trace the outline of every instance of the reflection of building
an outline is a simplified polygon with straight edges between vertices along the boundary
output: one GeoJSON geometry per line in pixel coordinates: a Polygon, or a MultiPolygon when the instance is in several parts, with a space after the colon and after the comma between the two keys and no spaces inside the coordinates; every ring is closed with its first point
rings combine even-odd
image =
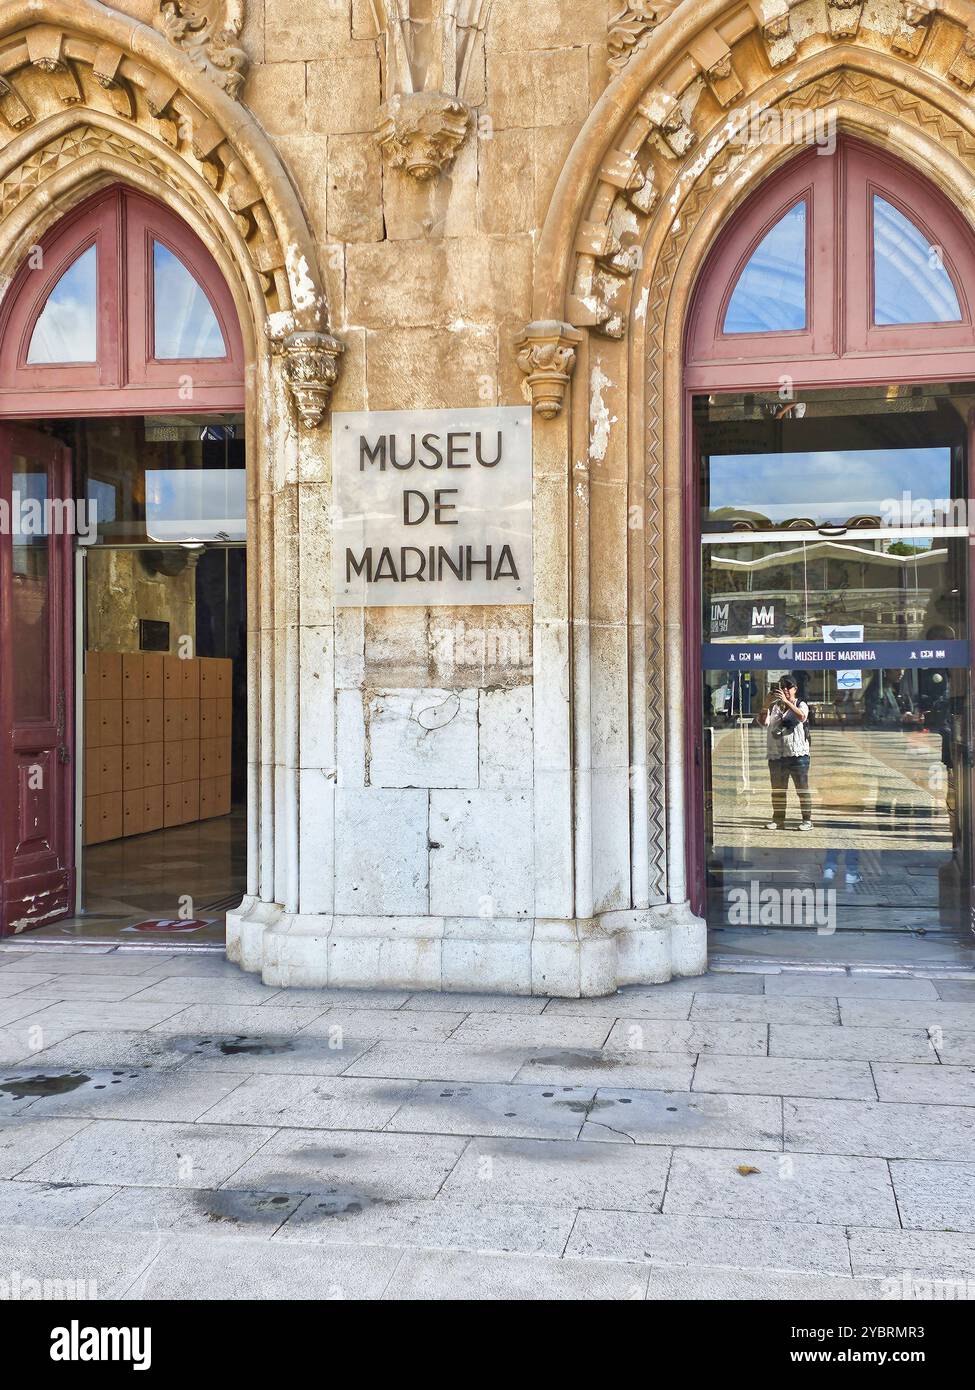
{"type": "Polygon", "coordinates": [[[890,539],[859,539],[855,542],[816,540],[801,544],[761,542],[730,546],[712,545],[704,549],[705,624],[712,640],[766,636],[821,640],[823,624],[842,622],[862,623],[866,639],[910,640],[923,636],[930,624],[947,620],[936,608],[948,591],[948,548],[944,542],[930,542],[933,548],[902,553],[893,550],[890,539]]]}

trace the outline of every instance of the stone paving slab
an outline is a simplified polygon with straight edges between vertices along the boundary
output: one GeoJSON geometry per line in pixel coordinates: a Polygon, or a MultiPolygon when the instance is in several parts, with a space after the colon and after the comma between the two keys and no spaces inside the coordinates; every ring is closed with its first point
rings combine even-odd
{"type": "Polygon", "coordinates": [[[866,1062],[809,1060],[786,1057],[727,1057],[704,1053],[698,1060],[694,1073],[692,1091],[765,1095],[824,1097],[876,1100],[876,1090],[870,1065],[866,1062]]]}
{"type": "Polygon", "coordinates": [[[56,1300],[80,1298],[90,1301],[124,1297],[158,1255],[158,1244],[152,1241],[133,1241],[131,1235],[112,1235],[73,1229],[43,1228],[12,1225],[0,1228],[0,1270],[16,1272],[21,1290],[27,1288],[27,1281],[37,1280],[54,1288],[48,1297],[56,1300]]]}
{"type": "Polygon", "coordinates": [[[970,980],[939,980],[935,982],[939,997],[944,1001],[966,1003],[970,1005],[975,1009],[975,979],[970,980]]]}
{"type": "Polygon", "coordinates": [[[843,1060],[868,1062],[881,1057],[885,1060],[937,1065],[938,1057],[926,1032],[872,1027],[820,1027],[773,1023],[769,1025],[769,1055],[814,1060],[843,1060]]]}
{"type": "Polygon", "coordinates": [[[892,1161],[890,1165],[891,1176],[898,1203],[902,1225],[907,1228],[917,1228],[932,1231],[958,1231],[975,1232],[975,1162],[892,1161]]]}
{"type": "Polygon", "coordinates": [[[54,1150],[86,1127],[86,1121],[69,1119],[44,1119],[33,1116],[28,1119],[13,1118],[0,1121],[0,1179],[11,1178],[20,1174],[34,1162],[54,1150]]]}
{"type": "Polygon", "coordinates": [[[874,1279],[812,1276],[746,1271],[732,1273],[722,1270],[692,1270],[686,1271],[651,1269],[647,1295],[647,1301],[684,1301],[688,1300],[741,1301],[877,1301],[888,1296],[885,1281],[874,1279]]]}
{"type": "Polygon", "coordinates": [[[0,1182],[0,1229],[17,1225],[46,1228],[75,1226],[111,1198],[117,1188],[83,1184],[70,1185],[5,1180],[0,1182]]]}
{"type": "MultiPolygon", "coordinates": [[[[552,1001],[544,996],[527,996],[430,992],[411,995],[402,1006],[407,1011],[433,1011],[471,1013],[540,1014],[552,1001]]],[[[337,996],[355,991],[329,991],[337,996]]],[[[352,1004],[357,1001],[344,1001],[337,997],[336,1002],[352,1004]]]]}
{"type": "Polygon", "coordinates": [[[304,1201],[302,1194],[224,1188],[204,1189],[129,1187],[116,1191],[106,1188],[89,1190],[103,1192],[102,1201],[79,1223],[82,1230],[96,1229],[106,1232],[178,1232],[211,1231],[223,1236],[230,1235],[270,1238],[304,1201]]]}
{"type": "Polygon", "coordinates": [[[98,1120],[92,1121],[53,1150],[21,1170],[18,1175],[33,1181],[171,1187],[215,1187],[233,1173],[275,1133],[271,1127],[98,1120]]]}
{"type": "Polygon", "coordinates": [[[18,1019],[18,1027],[37,1027],[64,1035],[69,1032],[99,1029],[116,1029],[128,1031],[140,1029],[149,1029],[169,1018],[178,1010],[179,1005],[172,1002],[140,1003],[131,1000],[111,1002],[70,1000],[53,1002],[43,1008],[37,1000],[34,1012],[18,1019]]]}
{"type": "Polygon", "coordinates": [[[189,1234],[160,1236],[147,1272],[135,1280],[124,1296],[133,1300],[261,1300],[344,1301],[381,1298],[403,1256],[401,1251],[369,1247],[328,1247],[280,1243],[258,1238],[189,1234]]]}
{"type": "Polygon", "coordinates": [[[861,1000],[850,1001],[840,1000],[841,1022],[849,1028],[872,1027],[926,1031],[933,1028],[972,1030],[975,1019],[975,1012],[969,1004],[939,1000],[913,1003],[899,1001],[861,1000]]]}
{"type": "Polygon", "coordinates": [[[178,1000],[157,1006],[166,1013],[164,1021],[157,1020],[155,1025],[146,1025],[158,1033],[210,1036],[254,1035],[272,1031],[277,1034],[299,1033],[326,1012],[318,1006],[291,1005],[274,1009],[273,1014],[260,1005],[244,1005],[196,1004],[183,1007],[178,1000]]]}
{"type": "Polygon", "coordinates": [[[879,1000],[934,1000],[938,998],[938,991],[930,980],[919,978],[839,974],[834,972],[819,974],[808,972],[796,972],[765,976],[765,992],[767,996],[792,998],[814,996],[848,999],[879,1000]]]}
{"type": "Polygon", "coordinates": [[[130,997],[141,1003],[174,1002],[174,1006],[193,1004],[263,1005],[278,1000],[290,1008],[299,1002],[291,991],[271,989],[264,985],[259,978],[239,972],[236,979],[204,976],[167,976],[149,981],[142,977],[129,977],[139,991],[130,997]]]}
{"type": "Polygon", "coordinates": [[[653,1090],[689,1090],[694,1072],[694,1059],[691,1055],[671,1056],[664,1053],[629,1052],[612,1052],[607,1049],[549,1048],[534,1050],[528,1057],[515,1079],[519,1081],[565,1085],[597,1085],[610,1081],[653,1090]]]}
{"type": "Polygon", "coordinates": [[[54,1068],[50,1065],[0,1069],[0,1119],[9,1114],[145,1120],[196,1120],[242,1084],[242,1077],[213,1073],[182,1075],[176,1070],[161,1068],[54,1068]]]}
{"type": "MultiPolygon", "coordinates": [[[[462,1014],[393,1010],[346,1009],[331,1007],[302,1030],[309,1035],[332,1035],[339,1029],[353,1036],[409,1042],[429,1041],[442,1042],[453,1036],[464,1018],[462,1014]]],[[[275,1008],[274,1016],[281,1012],[275,1008]]]]}
{"type": "Polygon", "coordinates": [[[535,1047],[553,1046],[572,1047],[600,1047],[604,1045],[613,1023],[612,1016],[580,1017],[551,1015],[547,1012],[537,1016],[524,1016],[500,1014],[479,1014],[471,1015],[458,1024],[450,1039],[458,1044],[479,1046],[494,1044],[509,1046],[513,1044],[535,1047]]]}
{"type": "Polygon", "coordinates": [[[465,1138],[452,1136],[281,1129],[223,1183],[226,1188],[309,1194],[357,1193],[368,1200],[394,1200],[436,1196],[468,1145],[465,1138]]]}
{"type": "Polygon", "coordinates": [[[787,1273],[851,1274],[851,1266],[845,1229],[838,1226],[646,1214],[629,1211],[580,1211],[565,1253],[582,1258],[611,1259],[678,1267],[699,1266],[729,1270],[765,1270],[787,1273]]]}
{"type": "Polygon", "coordinates": [[[675,1146],[679,1145],[724,1148],[739,1145],[752,1149],[781,1150],[783,1146],[782,1105],[778,1098],[690,1093],[616,1090],[600,1088],[586,1118],[580,1137],[587,1140],[675,1146]]]}
{"type": "MultiPolygon", "coordinates": [[[[141,1003],[151,1003],[157,1001],[140,997],[146,992],[146,983],[142,977],[130,974],[94,974],[89,972],[76,974],[62,973],[48,976],[44,982],[36,984],[23,993],[16,996],[17,1000],[39,998],[44,1004],[53,1001],[89,1000],[96,1002],[111,1002],[132,998],[141,1003]]],[[[19,979],[26,979],[27,975],[21,975],[19,979]]]]}
{"type": "Polygon", "coordinates": [[[379,1082],[358,1078],[276,1075],[246,1077],[226,1098],[217,1102],[205,1115],[209,1123],[234,1126],[267,1125],[275,1127],[378,1130],[384,1128],[413,1094],[411,1083],[379,1082]]]}
{"type": "Polygon", "coordinates": [[[382,1296],[387,1301],[518,1300],[643,1301],[649,1280],[649,1271],[638,1270],[633,1265],[538,1257],[429,1252],[406,1252],[382,1296]]]}
{"type": "Polygon", "coordinates": [[[695,996],[690,1015],[691,1020],[703,1019],[729,1023],[734,1022],[747,1022],[811,1024],[835,1024],[840,1021],[837,1001],[830,999],[757,996],[723,993],[695,996]]]}
{"type": "MultiPolygon", "coordinates": [[[[128,953],[115,951],[101,952],[96,947],[72,952],[47,948],[34,952],[13,952],[0,948],[0,962],[5,962],[5,970],[13,974],[41,972],[49,974],[86,975],[118,977],[124,975],[145,976],[164,967],[175,969],[174,962],[180,959],[169,954],[157,956],[149,952],[139,951],[128,953]]],[[[196,959],[192,973],[196,974],[206,967],[203,959],[196,959]]]]}
{"type": "Polygon", "coordinates": [[[854,1229],[848,1231],[850,1257],[854,1274],[863,1275],[899,1276],[903,1274],[940,1280],[975,1279],[975,1234],[934,1231],[854,1229]]]}
{"type": "Polygon", "coordinates": [[[449,1082],[512,1082],[525,1065],[530,1050],[498,1047],[473,1048],[449,1043],[425,1042],[394,1042],[386,1040],[376,1043],[352,1062],[344,1071],[344,1075],[382,1079],[435,1080],[449,1082]]]}
{"type": "Polygon", "coordinates": [[[536,1139],[472,1139],[444,1183],[442,1191],[445,1197],[492,1205],[521,1201],[552,1206],[566,1205],[582,1208],[608,1206],[635,1212],[659,1211],[672,1158],[669,1149],[595,1144],[584,1141],[536,1139]]]}
{"type": "Polygon", "coordinates": [[[47,973],[9,972],[5,974],[0,973],[0,1000],[5,1000],[19,995],[55,979],[54,975],[47,973]]]}
{"type": "Polygon", "coordinates": [[[772,1222],[808,1222],[835,1226],[850,1224],[896,1228],[900,1224],[887,1165],[883,1159],[812,1154],[778,1154],[740,1149],[714,1150],[701,1148],[675,1150],[663,1208],[666,1214],[756,1219],[772,1222]]]}
{"type": "Polygon", "coordinates": [[[299,1209],[277,1232],[274,1240],[288,1243],[315,1242],[328,1245],[341,1244],[496,1253],[562,1256],[577,1213],[574,1208],[522,1204],[477,1205],[441,1199],[400,1201],[366,1200],[336,1196],[315,1195],[304,1199],[299,1209]]]}
{"type": "Polygon", "coordinates": [[[444,1084],[437,1082],[420,1082],[397,1110],[388,1126],[389,1130],[428,1133],[547,1138],[577,1138],[595,1093],[594,1087],[541,1087],[522,1084],[444,1084]]]}
{"type": "Polygon", "coordinates": [[[736,1055],[766,1056],[768,1032],[766,1025],[753,1023],[717,1023],[708,1021],[662,1022],[621,1017],[614,1026],[604,1045],[610,1050],[626,1051],[630,1049],[663,1053],[674,1052],[694,1055],[710,1051],[736,1055]]]}
{"type": "Polygon", "coordinates": [[[963,1155],[975,1155],[975,1109],[955,1106],[882,1103],[840,1100],[786,1099],[784,1103],[785,1147],[794,1151],[838,1155],[846,1154],[890,1158],[926,1158],[948,1160],[963,1155]]]}
{"type": "Polygon", "coordinates": [[[879,1100],[941,1104],[975,1105],[975,1067],[947,1065],[922,1070],[910,1064],[874,1062],[872,1068],[879,1100]]]}
{"type": "Polygon", "coordinates": [[[354,1038],[342,1030],[331,1038],[314,1035],[305,1032],[278,1034],[272,1031],[234,1036],[208,1035],[179,1035],[167,1039],[170,1048],[185,1058],[186,1069],[191,1072],[212,1070],[244,1076],[265,1075],[329,1076],[342,1074],[377,1043],[374,1038],[354,1038]]]}
{"type": "Polygon", "coordinates": [[[603,1016],[613,1020],[622,1016],[662,1020],[686,1020],[690,1015],[691,1008],[696,996],[688,990],[678,993],[645,994],[640,996],[619,993],[594,999],[555,999],[549,1002],[545,1010],[545,1018],[566,1017],[591,1018],[603,1016]]]}
{"type": "Polygon", "coordinates": [[[946,1064],[960,1066],[975,1066],[975,1031],[957,1032],[947,1029],[944,1036],[937,1039],[937,1050],[941,1061],[946,1064]]]}

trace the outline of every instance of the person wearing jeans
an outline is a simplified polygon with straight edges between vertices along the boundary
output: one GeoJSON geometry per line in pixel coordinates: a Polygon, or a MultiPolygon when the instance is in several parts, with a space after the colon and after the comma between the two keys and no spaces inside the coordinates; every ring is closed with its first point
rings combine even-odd
{"type": "Polygon", "coordinates": [[[766,728],[767,754],[771,787],[772,818],[765,827],[770,830],[784,830],[789,782],[794,784],[799,801],[801,814],[800,832],[812,830],[812,801],[809,784],[810,748],[807,729],[809,714],[808,704],[798,699],[798,685],[792,677],[786,677],[772,692],[757,717],[759,724],[766,728]]]}

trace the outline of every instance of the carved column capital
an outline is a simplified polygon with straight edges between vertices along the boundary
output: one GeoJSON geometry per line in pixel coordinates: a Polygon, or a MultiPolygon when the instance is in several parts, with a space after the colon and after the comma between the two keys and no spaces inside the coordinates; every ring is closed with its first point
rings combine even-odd
{"type": "Polygon", "coordinates": [[[583,340],[582,332],[563,321],[537,321],[528,325],[516,343],[518,365],[527,376],[535,412],[550,420],[560,413],[576,361],[576,349],[583,340]]]}
{"type": "Polygon", "coordinates": [[[440,92],[413,92],[393,95],[380,109],[380,123],[376,132],[376,141],[386,153],[394,167],[401,168],[418,181],[432,180],[453,160],[469,129],[471,118],[470,107],[458,98],[440,92]]]}
{"type": "Polygon", "coordinates": [[[283,356],[288,386],[300,417],[306,427],[315,428],[322,423],[329,408],[332,391],[338,376],[338,358],[345,348],[332,334],[317,332],[292,332],[280,341],[280,351],[283,356]]]}

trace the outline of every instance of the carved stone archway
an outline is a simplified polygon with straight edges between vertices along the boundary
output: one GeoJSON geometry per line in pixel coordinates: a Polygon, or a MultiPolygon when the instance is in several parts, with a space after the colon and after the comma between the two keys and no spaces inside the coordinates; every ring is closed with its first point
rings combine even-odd
{"type": "MultiPolygon", "coordinates": [[[[7,0],[0,14],[0,298],[28,251],[62,215],[109,183],[126,182],[169,206],[192,227],[216,259],[235,298],[247,353],[248,529],[248,857],[246,910],[258,913],[265,902],[297,910],[299,899],[298,821],[300,746],[298,651],[314,594],[316,614],[321,614],[321,575],[327,572],[327,537],[320,495],[328,475],[328,407],[342,346],[329,332],[327,289],[317,261],[314,236],[280,158],[250,112],[235,99],[240,74],[142,23],[91,0],[7,0]],[[304,526],[302,500],[316,524],[304,526]]],[[[322,660],[311,719],[331,721],[331,670],[322,660]]],[[[182,7],[169,0],[162,10],[173,21],[182,7]]]]}
{"type": "Polygon", "coordinates": [[[515,346],[538,417],[535,452],[551,492],[560,459],[563,474],[556,504],[541,511],[534,541],[542,572],[567,553],[570,585],[535,602],[537,630],[563,626],[572,643],[570,691],[560,690],[557,673],[536,665],[536,698],[553,712],[539,759],[561,758],[573,770],[563,815],[573,823],[572,876],[576,918],[615,938],[612,967],[619,982],[697,972],[706,961],[706,932],[687,907],[684,750],[683,341],[690,300],[703,262],[727,218],[770,173],[797,152],[795,146],[752,138],[757,113],[821,112],[841,130],[888,149],[935,181],[975,228],[975,6],[967,0],[800,0],[685,0],[679,4],[627,6],[611,44],[619,74],[598,102],[562,170],[540,239],[534,286],[533,321],[515,346]]]}

